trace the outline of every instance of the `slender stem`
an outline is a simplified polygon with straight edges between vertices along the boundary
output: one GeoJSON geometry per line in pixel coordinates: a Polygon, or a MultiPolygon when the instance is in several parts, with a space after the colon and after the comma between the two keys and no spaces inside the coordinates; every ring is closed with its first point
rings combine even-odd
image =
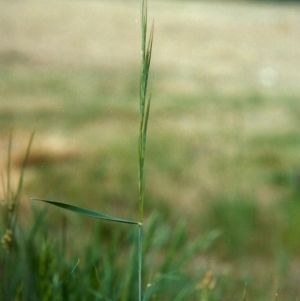
{"type": "Polygon", "coordinates": [[[142,301],[142,275],[143,249],[142,247],[143,243],[142,239],[143,227],[143,218],[144,196],[144,165],[145,143],[144,121],[145,115],[145,102],[147,86],[147,82],[145,80],[146,47],[147,23],[147,0],[141,0],[141,33],[142,37],[141,44],[141,60],[140,83],[140,115],[139,138],[139,213],[138,236],[138,285],[139,289],[138,294],[138,300],[142,301]]]}
{"type": "Polygon", "coordinates": [[[142,301],[142,274],[143,254],[143,225],[139,223],[138,226],[138,277],[139,291],[138,295],[139,295],[138,301],[142,301]]]}
{"type": "MultiPolygon", "coordinates": [[[[7,205],[7,210],[12,205],[11,202],[12,202],[11,195],[11,161],[12,143],[12,129],[10,129],[9,140],[8,148],[8,152],[7,171],[7,182],[6,195],[7,201],[6,199],[7,205]]],[[[10,228],[11,224],[11,218],[12,220],[11,212],[8,211],[7,228],[10,228]]]]}
{"type": "Polygon", "coordinates": [[[147,101],[147,94],[148,80],[150,65],[152,48],[153,36],[153,26],[152,26],[149,38],[148,45],[147,42],[147,0],[141,0],[141,33],[142,37],[141,46],[141,59],[140,82],[140,114],[139,137],[139,147],[138,145],[139,152],[139,212],[138,235],[138,267],[139,301],[142,301],[142,275],[143,253],[143,223],[144,201],[145,183],[144,172],[144,168],[146,144],[147,130],[148,120],[150,109],[150,104],[151,96],[147,101]]]}
{"type": "Polygon", "coordinates": [[[143,249],[142,247],[143,243],[142,239],[143,227],[143,218],[144,196],[144,164],[145,136],[144,138],[145,133],[143,129],[144,128],[145,108],[145,104],[146,90],[147,84],[145,80],[146,45],[147,23],[147,0],[141,0],[141,33],[142,37],[141,44],[141,60],[140,83],[140,115],[139,138],[139,213],[138,236],[138,285],[139,289],[138,294],[138,300],[142,301],[142,281],[143,249]]]}

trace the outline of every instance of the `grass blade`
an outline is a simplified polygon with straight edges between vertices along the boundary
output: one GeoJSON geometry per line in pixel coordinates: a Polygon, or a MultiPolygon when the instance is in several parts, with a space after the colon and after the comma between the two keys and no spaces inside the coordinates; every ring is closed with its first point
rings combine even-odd
{"type": "Polygon", "coordinates": [[[20,201],[23,185],[24,174],[25,170],[28,160],[35,133],[35,131],[33,130],[30,137],[27,147],[24,159],[22,163],[21,171],[18,184],[16,195],[15,194],[14,200],[16,208],[15,213],[14,219],[12,221],[12,229],[16,229],[15,228],[17,222],[19,210],[20,201]]]}
{"type": "Polygon", "coordinates": [[[46,200],[47,199],[32,198],[31,200],[41,201],[67,210],[79,214],[93,218],[123,223],[130,224],[138,224],[138,222],[122,219],[104,214],[91,210],[81,207],[61,202],[46,200]]]}
{"type": "Polygon", "coordinates": [[[31,148],[35,133],[35,130],[32,131],[27,147],[24,159],[22,163],[21,171],[19,181],[17,190],[16,195],[16,199],[18,199],[20,198],[21,190],[22,192],[23,183],[25,168],[27,164],[31,148]]]}
{"type": "MultiPolygon", "coordinates": [[[[6,196],[7,206],[9,207],[11,204],[11,182],[10,184],[11,176],[11,161],[12,143],[12,130],[11,128],[9,136],[8,153],[7,170],[7,179],[6,196]]],[[[8,222],[9,224],[9,220],[8,218],[8,222]]],[[[8,223],[8,227],[10,226],[8,223]]]]}

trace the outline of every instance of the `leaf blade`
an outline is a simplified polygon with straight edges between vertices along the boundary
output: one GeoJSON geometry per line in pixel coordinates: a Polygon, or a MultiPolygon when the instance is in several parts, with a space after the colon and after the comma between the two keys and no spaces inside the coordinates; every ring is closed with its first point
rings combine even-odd
{"type": "Polygon", "coordinates": [[[122,223],[131,224],[138,224],[138,222],[123,219],[108,215],[91,210],[81,207],[73,205],[66,203],[36,198],[31,198],[31,200],[41,201],[42,202],[50,204],[57,207],[79,214],[93,218],[105,220],[122,223]]]}

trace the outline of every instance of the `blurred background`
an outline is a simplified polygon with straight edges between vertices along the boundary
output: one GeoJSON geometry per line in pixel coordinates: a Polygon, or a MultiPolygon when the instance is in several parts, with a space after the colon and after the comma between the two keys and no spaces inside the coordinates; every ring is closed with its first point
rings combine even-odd
{"type": "MultiPolygon", "coordinates": [[[[172,225],[184,220],[191,240],[211,230],[220,230],[220,235],[213,243],[209,251],[198,260],[226,279],[232,297],[237,291],[242,293],[246,282],[253,290],[254,300],[271,300],[279,286],[287,301],[300,295],[300,103],[300,1],[150,1],[149,3],[149,21],[154,20],[155,28],[150,87],[152,98],[146,159],[146,215],[157,212],[172,225]]],[[[38,197],[67,202],[128,219],[136,219],[138,207],[138,150],[140,43],[140,1],[50,1],[0,1],[0,168],[5,174],[9,131],[13,128],[12,181],[16,183],[30,134],[34,128],[36,132],[25,177],[23,198],[19,217],[25,224],[31,215],[29,197],[38,197]]],[[[70,222],[75,232],[92,227],[89,222],[70,216],[70,222]]],[[[56,228],[60,217],[56,210],[48,221],[50,227],[56,228]]],[[[3,184],[0,188],[0,199],[3,194],[3,184]]]]}

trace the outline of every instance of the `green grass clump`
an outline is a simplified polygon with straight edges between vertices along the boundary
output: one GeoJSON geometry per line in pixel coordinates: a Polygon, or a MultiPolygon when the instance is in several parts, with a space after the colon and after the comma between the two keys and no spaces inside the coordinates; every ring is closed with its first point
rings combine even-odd
{"type": "MultiPolygon", "coordinates": [[[[138,249],[136,243],[136,229],[125,226],[112,226],[104,222],[100,223],[94,222],[85,244],[81,243],[76,247],[74,241],[81,238],[70,231],[67,220],[63,219],[55,232],[48,228],[48,221],[50,217],[45,210],[33,209],[32,225],[23,227],[22,232],[16,236],[14,243],[18,247],[7,253],[1,249],[0,258],[3,273],[1,277],[7,277],[7,282],[1,280],[0,293],[1,297],[5,296],[5,300],[63,300],[137,300],[138,281],[137,264],[138,249]],[[72,235],[71,244],[68,239],[68,235],[72,235]],[[8,271],[7,260],[11,263],[8,271]]],[[[196,300],[200,290],[195,287],[197,277],[201,282],[206,270],[200,263],[197,275],[191,275],[190,269],[196,255],[204,254],[216,238],[217,233],[211,232],[199,239],[189,241],[185,226],[181,223],[174,229],[169,226],[159,214],[153,214],[147,221],[145,226],[144,243],[145,260],[143,275],[147,282],[144,300],[156,300],[162,298],[177,300],[196,300]]]]}

